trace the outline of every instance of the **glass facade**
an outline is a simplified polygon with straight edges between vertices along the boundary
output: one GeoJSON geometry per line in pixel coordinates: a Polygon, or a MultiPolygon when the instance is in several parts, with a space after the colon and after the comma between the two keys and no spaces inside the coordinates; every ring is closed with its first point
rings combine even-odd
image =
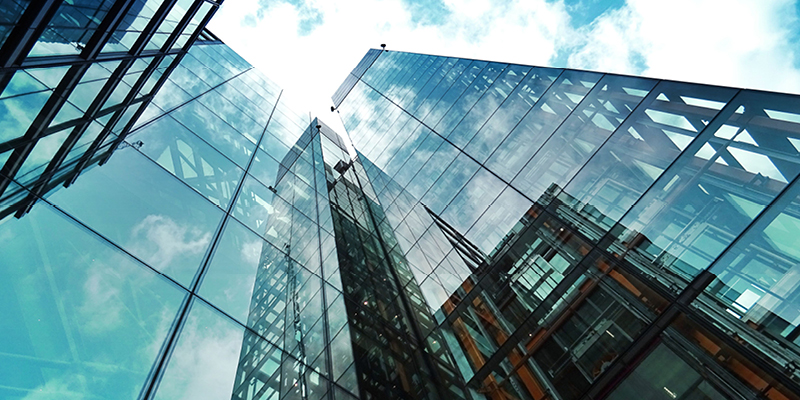
{"type": "MultiPolygon", "coordinates": [[[[286,105],[280,89],[209,32],[203,30],[219,2],[167,1],[66,2],[3,2],[0,8],[3,17],[0,82],[0,312],[4,317],[0,325],[0,398],[263,399],[351,399],[360,397],[358,371],[364,371],[367,343],[357,348],[349,321],[353,296],[344,295],[323,154],[322,124],[286,105]]],[[[404,353],[413,380],[420,351],[404,353]]]]}
{"type": "Polygon", "coordinates": [[[800,313],[797,271],[800,243],[800,100],[797,96],[588,72],[370,49],[332,97],[347,132],[335,132],[321,120],[288,107],[280,89],[204,28],[220,3],[206,0],[11,1],[0,4],[0,287],[0,398],[269,399],[666,399],[800,399],[800,313]]]}
{"type": "Polygon", "coordinates": [[[377,222],[396,234],[387,246],[404,257],[435,321],[429,342],[442,338],[469,397],[498,399],[625,399],[641,396],[654,399],[799,398],[800,391],[797,269],[800,228],[794,208],[800,188],[800,100],[797,96],[573,70],[536,67],[371,49],[332,97],[383,214],[377,222]]]}

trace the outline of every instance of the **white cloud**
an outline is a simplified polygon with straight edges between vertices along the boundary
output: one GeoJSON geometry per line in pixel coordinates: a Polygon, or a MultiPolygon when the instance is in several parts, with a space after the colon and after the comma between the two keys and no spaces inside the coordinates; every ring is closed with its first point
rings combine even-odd
{"type": "Polygon", "coordinates": [[[179,341],[170,360],[157,393],[156,399],[219,399],[230,397],[232,392],[242,344],[243,330],[228,320],[212,311],[205,304],[195,303],[181,334],[179,341]]]}
{"type": "Polygon", "coordinates": [[[121,275],[121,273],[109,269],[104,263],[93,261],[88,267],[86,280],[83,286],[83,301],[78,308],[78,311],[85,321],[83,331],[93,335],[103,335],[119,327],[122,322],[121,314],[124,310],[125,305],[121,300],[119,287],[109,283],[114,281],[115,275],[121,275]]]}
{"type": "Polygon", "coordinates": [[[173,260],[183,260],[189,256],[196,256],[202,253],[210,243],[211,237],[210,233],[204,232],[197,228],[184,226],[179,224],[170,218],[162,215],[148,215],[131,230],[131,242],[128,247],[158,270],[174,273],[185,273],[189,271],[174,271],[173,260]]]}
{"type": "Polygon", "coordinates": [[[577,50],[569,59],[569,64],[574,67],[624,73],[634,73],[652,77],[794,93],[800,93],[800,72],[794,62],[796,50],[790,39],[791,30],[797,30],[797,15],[792,2],[785,0],[746,1],[680,0],[667,3],[642,0],[629,0],[625,7],[605,14],[583,29],[584,35],[577,50]],[[638,56],[645,65],[643,70],[634,64],[638,56]]]}
{"type": "Polygon", "coordinates": [[[530,64],[545,65],[555,53],[560,34],[568,28],[568,16],[561,2],[549,3],[543,0],[512,0],[499,7],[488,0],[448,0],[446,4],[453,12],[435,25],[417,23],[406,5],[400,0],[380,0],[368,2],[338,2],[311,0],[305,2],[311,7],[318,9],[322,15],[322,23],[305,36],[298,34],[298,25],[302,19],[299,9],[287,3],[270,3],[269,10],[259,19],[259,3],[255,0],[227,1],[213,19],[210,28],[225,42],[284,89],[284,94],[300,113],[309,110],[336,130],[343,131],[338,118],[330,113],[331,96],[369,48],[377,48],[383,42],[390,49],[473,58],[491,59],[530,64]]]}
{"type": "Polygon", "coordinates": [[[570,16],[562,1],[550,2],[543,1],[444,0],[451,13],[433,18],[418,5],[411,8],[401,0],[378,0],[367,2],[309,0],[300,8],[288,3],[270,2],[268,9],[260,8],[258,0],[227,1],[212,21],[210,28],[233,48],[285,89],[284,93],[300,112],[310,110],[337,130],[343,130],[337,118],[330,114],[330,96],[368,49],[387,42],[389,49],[540,65],[567,62],[564,66],[620,73],[641,74],[652,77],[798,93],[800,89],[800,72],[795,64],[796,54],[789,35],[796,30],[797,18],[794,4],[787,0],[748,1],[680,0],[666,3],[641,0],[629,0],[622,8],[608,10],[589,25],[575,29],[570,26],[570,16]],[[298,33],[299,27],[308,27],[309,8],[321,14],[321,23],[306,34],[298,33]]]}

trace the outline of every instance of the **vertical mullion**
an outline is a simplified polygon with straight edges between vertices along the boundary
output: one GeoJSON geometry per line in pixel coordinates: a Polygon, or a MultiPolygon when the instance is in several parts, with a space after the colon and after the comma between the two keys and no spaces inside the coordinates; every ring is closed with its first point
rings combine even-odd
{"type": "Polygon", "coordinates": [[[151,39],[160,25],[167,16],[177,0],[164,0],[164,1],[155,13],[148,24],[141,33],[128,53],[135,55],[139,55],[144,49],[146,45],[151,39]]]}
{"type": "Polygon", "coordinates": [[[16,65],[20,65],[26,57],[48,25],[62,4],[63,0],[34,0],[28,6],[19,21],[11,32],[2,48],[0,48],[0,69],[9,68],[16,65]]]}
{"type": "Polygon", "coordinates": [[[17,216],[18,218],[30,211],[37,199],[42,195],[45,188],[49,186],[49,181],[58,170],[78,140],[85,132],[88,127],[95,119],[96,115],[100,108],[108,99],[119,84],[123,77],[130,67],[134,63],[134,59],[129,59],[122,62],[108,79],[105,84],[86,111],[83,119],[74,129],[58,151],[34,186],[31,189],[31,193],[28,197],[26,205],[18,211],[17,216]]]}
{"type": "Polygon", "coordinates": [[[47,128],[88,69],[89,64],[72,66],[66,73],[55,90],[51,94],[45,105],[31,124],[23,137],[24,144],[16,148],[0,171],[4,176],[0,178],[0,193],[3,193],[10,183],[10,179],[13,179],[47,128]]]}
{"type": "Polygon", "coordinates": [[[114,32],[124,18],[134,2],[134,0],[117,0],[112,6],[109,11],[103,19],[95,32],[87,42],[84,48],[81,52],[80,57],[85,59],[92,60],[99,54],[114,32]]]}

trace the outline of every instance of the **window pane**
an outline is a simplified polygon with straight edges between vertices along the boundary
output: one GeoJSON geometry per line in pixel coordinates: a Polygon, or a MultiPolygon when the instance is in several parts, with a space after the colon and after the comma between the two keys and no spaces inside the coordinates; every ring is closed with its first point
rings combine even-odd
{"type": "Polygon", "coordinates": [[[132,148],[128,147],[115,152],[107,164],[91,169],[80,176],[69,189],[56,191],[50,195],[51,201],[86,224],[158,270],[171,276],[183,285],[190,283],[205,253],[223,213],[215,206],[132,148]]]}
{"type": "Polygon", "coordinates": [[[20,219],[8,218],[0,224],[3,234],[0,242],[0,312],[3,316],[0,326],[3,336],[0,352],[0,397],[7,398],[50,396],[57,398],[135,398],[146,380],[161,345],[186,293],[151,270],[98,238],[78,227],[45,204],[39,204],[27,215],[20,219]]]}

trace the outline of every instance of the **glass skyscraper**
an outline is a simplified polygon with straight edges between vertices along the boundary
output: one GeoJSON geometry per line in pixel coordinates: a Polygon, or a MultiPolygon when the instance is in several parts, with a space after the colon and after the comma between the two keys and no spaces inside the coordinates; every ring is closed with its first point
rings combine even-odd
{"type": "Polygon", "coordinates": [[[342,290],[322,143],[336,160],[343,158],[339,136],[327,131],[336,147],[323,141],[324,124],[292,110],[281,97],[282,91],[204,28],[220,2],[197,0],[124,1],[6,1],[0,5],[0,217],[0,399],[134,398],[151,399],[258,398],[351,399],[359,396],[349,321],[342,290]]]}
{"type": "Polygon", "coordinates": [[[395,234],[396,240],[385,245],[402,254],[436,321],[428,343],[444,339],[467,395],[473,398],[512,399],[651,399],[798,398],[800,377],[798,369],[800,228],[798,166],[800,151],[800,96],[787,95],[574,70],[546,68],[371,49],[332,97],[381,209],[375,218],[395,234]]]}
{"type": "Polygon", "coordinates": [[[276,399],[799,399],[800,247],[800,97],[796,96],[565,69],[547,68],[370,49],[334,95],[333,117],[341,118],[347,132],[335,132],[320,119],[287,105],[282,91],[205,28],[220,2],[203,0],[33,1],[9,0],[0,5],[0,348],[0,398],[276,399]]]}

